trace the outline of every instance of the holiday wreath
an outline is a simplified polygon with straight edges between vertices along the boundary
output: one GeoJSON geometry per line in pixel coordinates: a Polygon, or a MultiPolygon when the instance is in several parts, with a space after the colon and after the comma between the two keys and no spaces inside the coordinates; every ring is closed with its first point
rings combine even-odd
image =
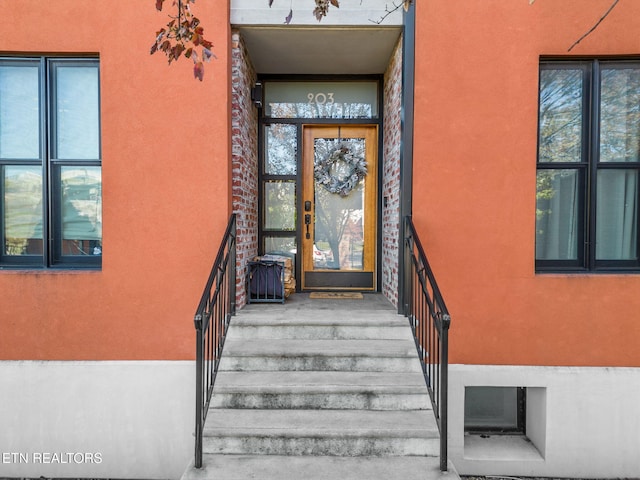
{"type": "Polygon", "coordinates": [[[314,167],[314,177],[316,182],[321,185],[328,191],[332,193],[336,193],[343,197],[348,196],[350,192],[354,189],[365,176],[367,172],[367,167],[365,159],[363,157],[355,155],[348,146],[343,144],[335,149],[323,160],[316,163],[314,167]],[[346,173],[339,176],[332,173],[332,167],[337,164],[342,164],[346,169],[346,173]]]}

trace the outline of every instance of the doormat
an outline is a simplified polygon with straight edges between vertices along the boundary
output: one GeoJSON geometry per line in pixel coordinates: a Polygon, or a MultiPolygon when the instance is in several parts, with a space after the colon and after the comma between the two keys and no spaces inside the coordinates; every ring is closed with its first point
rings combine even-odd
{"type": "Polygon", "coordinates": [[[314,299],[363,299],[362,293],[354,292],[313,292],[309,294],[309,298],[314,299]]]}

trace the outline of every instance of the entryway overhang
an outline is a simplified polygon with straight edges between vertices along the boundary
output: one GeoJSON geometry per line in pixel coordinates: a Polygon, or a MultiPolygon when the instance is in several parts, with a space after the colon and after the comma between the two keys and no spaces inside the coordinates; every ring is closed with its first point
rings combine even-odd
{"type": "Polygon", "coordinates": [[[334,27],[324,28],[312,27],[292,28],[270,27],[239,27],[256,71],[262,74],[276,74],[335,75],[348,74],[352,75],[375,74],[383,74],[389,63],[389,59],[400,35],[400,28],[374,28],[334,27]]]}
{"type": "Polygon", "coordinates": [[[351,75],[382,74],[388,65],[390,57],[402,31],[402,8],[389,13],[389,0],[369,0],[366,7],[358,2],[342,2],[340,8],[331,7],[327,16],[318,23],[312,12],[314,4],[311,0],[294,2],[292,12],[293,16],[289,25],[284,23],[289,11],[289,2],[275,1],[273,7],[269,9],[267,0],[262,7],[256,0],[231,0],[231,25],[240,30],[256,72],[260,74],[351,75]]]}

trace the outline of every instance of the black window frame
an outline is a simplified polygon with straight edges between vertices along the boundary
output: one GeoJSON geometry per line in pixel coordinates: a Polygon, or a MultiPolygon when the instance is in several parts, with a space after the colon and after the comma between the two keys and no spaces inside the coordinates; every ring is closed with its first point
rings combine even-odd
{"type": "Polygon", "coordinates": [[[98,167],[102,172],[102,152],[100,59],[96,56],[53,56],[32,57],[18,56],[0,56],[0,65],[23,66],[38,66],[39,144],[39,158],[22,159],[8,158],[0,159],[0,269],[77,269],[100,270],[102,266],[102,238],[100,242],[100,254],[80,255],[65,255],[62,234],[62,185],[61,172],[64,167],[98,167]],[[58,66],[89,66],[95,67],[98,75],[97,90],[98,118],[98,159],[59,159],[56,151],[56,84],[57,78],[54,69],[58,66]],[[41,168],[42,178],[42,253],[17,255],[7,255],[5,249],[4,168],[17,166],[35,166],[41,168]]]}
{"type": "MultiPolygon", "coordinates": [[[[577,248],[576,259],[571,260],[535,258],[536,273],[640,273],[640,227],[636,232],[636,259],[617,260],[597,259],[596,254],[597,188],[597,177],[599,172],[607,170],[618,170],[637,171],[640,184],[640,162],[600,162],[601,90],[602,69],[607,68],[632,68],[640,70],[640,58],[598,58],[564,59],[541,59],[539,70],[538,107],[538,132],[537,173],[546,170],[576,170],[578,177],[577,248]],[[540,125],[541,89],[542,71],[547,70],[560,70],[562,69],[581,70],[583,86],[582,99],[582,119],[581,157],[579,162],[540,162],[540,125]]],[[[636,185],[636,225],[640,225],[640,185],[636,185]]]]}

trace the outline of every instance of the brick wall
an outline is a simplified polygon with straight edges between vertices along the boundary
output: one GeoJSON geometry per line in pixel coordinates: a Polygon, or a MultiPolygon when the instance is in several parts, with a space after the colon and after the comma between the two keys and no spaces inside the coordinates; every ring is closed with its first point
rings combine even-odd
{"type": "Polygon", "coordinates": [[[236,300],[238,308],[246,304],[246,294],[244,281],[246,273],[246,263],[258,253],[258,193],[257,110],[251,102],[250,93],[256,79],[256,75],[239,32],[235,29],[232,33],[232,141],[232,200],[233,210],[237,217],[237,287],[236,300]]]}
{"type": "Polygon", "coordinates": [[[382,192],[384,198],[382,213],[382,293],[397,307],[398,299],[398,256],[400,225],[400,162],[401,140],[401,104],[402,82],[402,39],[400,39],[396,47],[384,76],[384,111],[383,150],[383,169],[382,192]]]}
{"type": "MultiPolygon", "coordinates": [[[[234,29],[232,36],[232,191],[233,211],[237,214],[238,228],[237,257],[237,304],[239,308],[247,302],[244,281],[246,273],[246,262],[258,254],[258,189],[257,110],[250,100],[250,91],[256,80],[256,75],[239,32],[234,29]]],[[[384,76],[383,180],[382,191],[387,203],[382,210],[382,292],[393,304],[397,306],[398,272],[398,249],[400,222],[399,213],[400,199],[401,97],[402,52],[400,39],[384,76]]]]}

